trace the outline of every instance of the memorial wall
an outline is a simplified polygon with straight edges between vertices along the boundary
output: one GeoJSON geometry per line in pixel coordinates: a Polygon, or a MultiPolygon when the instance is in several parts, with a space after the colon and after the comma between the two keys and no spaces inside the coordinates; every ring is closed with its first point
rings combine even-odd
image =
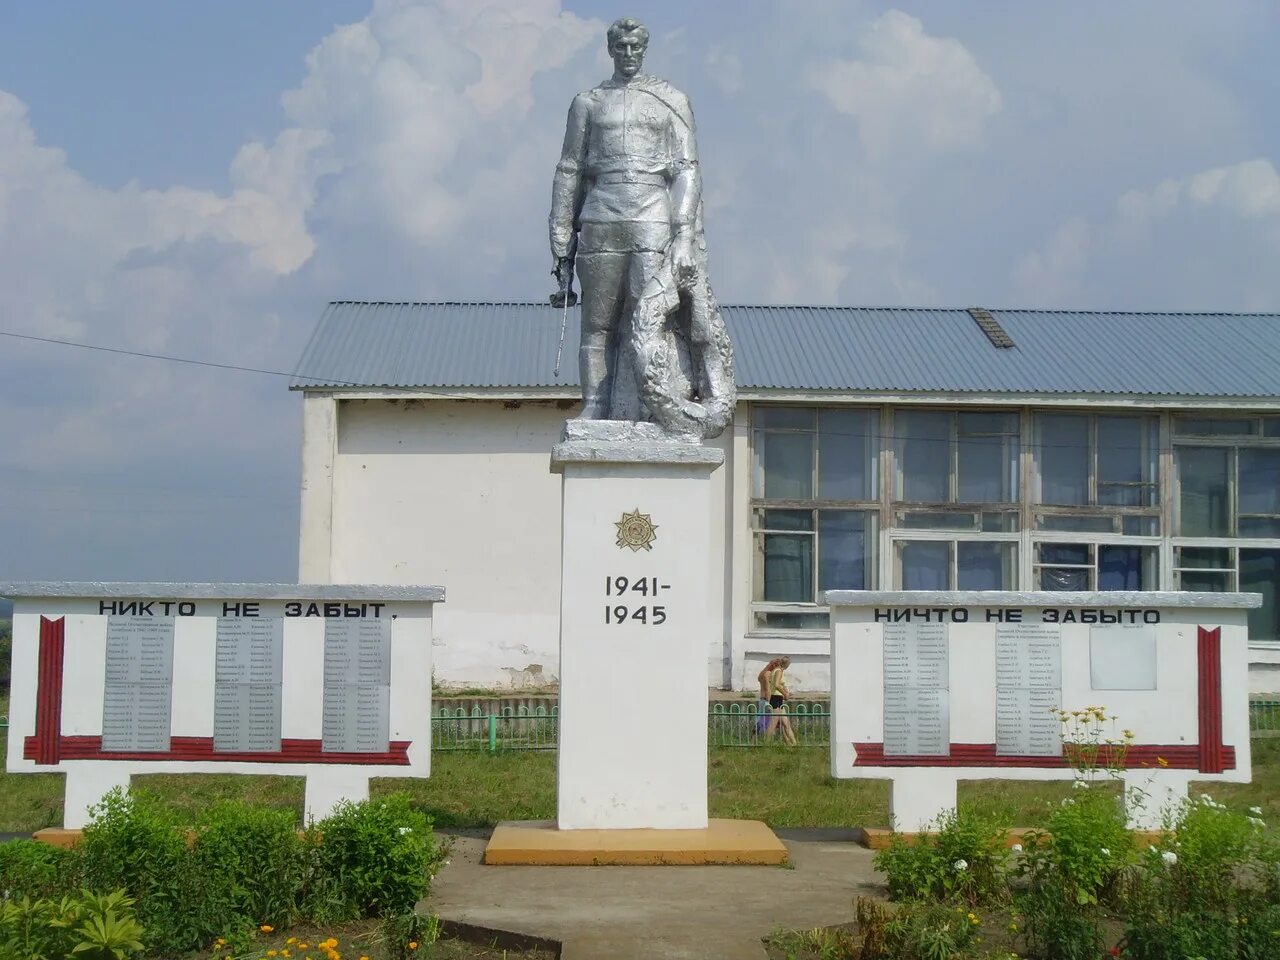
{"type": "Polygon", "coordinates": [[[67,773],[65,825],[82,826],[90,806],[115,785],[126,787],[133,773],[180,772],[266,773],[305,776],[307,815],[323,816],[340,800],[367,797],[369,777],[377,772],[399,777],[430,775],[431,607],[444,598],[441,588],[350,585],[0,583],[0,594],[14,599],[13,691],[10,708],[8,768],[11,772],[61,771],[67,773]]]}
{"type": "Polygon", "coordinates": [[[1257,594],[1137,593],[900,592],[836,591],[826,594],[833,618],[831,770],[835,777],[889,779],[893,783],[891,810],[899,829],[921,830],[954,806],[959,779],[1070,779],[1077,775],[1064,744],[1061,712],[1104,706],[1114,728],[1101,731],[1102,758],[1108,759],[1108,739],[1124,742],[1122,779],[1147,799],[1129,798],[1129,816],[1134,826],[1156,823],[1162,805],[1184,795],[1191,780],[1249,781],[1247,612],[1261,601],[1257,594]]]}

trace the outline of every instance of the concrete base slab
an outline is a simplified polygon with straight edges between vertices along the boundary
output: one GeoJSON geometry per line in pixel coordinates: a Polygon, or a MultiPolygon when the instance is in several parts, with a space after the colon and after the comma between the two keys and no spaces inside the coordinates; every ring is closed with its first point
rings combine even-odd
{"type": "Polygon", "coordinates": [[[560,943],[563,960],[767,960],[762,938],[779,928],[802,929],[848,922],[853,918],[853,901],[860,895],[885,895],[883,880],[873,868],[874,853],[844,838],[787,839],[788,866],[615,866],[586,868],[570,866],[493,866],[482,863],[486,839],[472,835],[454,835],[449,861],[432,882],[429,898],[419,906],[451,923],[545,938],[560,943]]]}
{"type": "Polygon", "coordinates": [[[787,861],[787,849],[768,826],[760,821],[711,819],[705,829],[658,830],[654,829],[560,830],[553,821],[515,821],[498,824],[484,852],[484,863],[492,865],[577,866],[606,865],[780,865],[787,861]]]}
{"type": "Polygon", "coordinates": [[[56,828],[51,827],[38,830],[31,835],[33,840],[56,847],[69,848],[79,843],[82,837],[82,829],[56,828]]]}

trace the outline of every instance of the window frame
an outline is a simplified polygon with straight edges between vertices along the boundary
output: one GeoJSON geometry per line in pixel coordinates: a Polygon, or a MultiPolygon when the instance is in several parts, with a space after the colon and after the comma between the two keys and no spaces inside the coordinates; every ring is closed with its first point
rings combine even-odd
{"type": "Polygon", "coordinates": [[[884,444],[880,435],[881,406],[848,407],[815,404],[753,404],[749,432],[751,439],[749,517],[750,543],[752,563],[747,635],[829,636],[829,607],[821,602],[821,512],[855,511],[865,514],[867,555],[864,560],[866,589],[875,589],[879,581],[879,539],[881,520],[881,455],[884,444]],[[851,410],[865,415],[869,422],[866,453],[867,479],[870,495],[867,499],[823,499],[819,497],[822,450],[821,412],[825,410],[851,410]],[[767,532],[807,535],[813,538],[811,602],[763,600],[765,577],[764,539],[767,532]],[[815,496],[802,499],[765,498],[765,464],[761,436],[768,433],[808,434],[812,438],[809,488],[815,496]],[[772,408],[795,410],[806,409],[812,412],[812,428],[757,426],[757,412],[772,408]],[[811,529],[807,531],[775,531],[762,525],[766,510],[799,510],[811,513],[811,529]],[[760,623],[761,616],[770,614],[823,617],[826,627],[790,627],[760,623]]]}
{"type": "MultiPolygon", "coordinates": [[[[1271,514],[1241,513],[1239,509],[1240,471],[1240,453],[1242,449],[1280,451],[1280,436],[1263,436],[1264,423],[1258,434],[1246,435],[1223,434],[1214,436],[1178,435],[1176,427],[1179,417],[1174,417],[1174,428],[1171,432],[1172,448],[1171,538],[1177,545],[1186,540],[1205,541],[1214,539],[1264,543],[1273,542],[1280,543],[1280,537],[1250,537],[1239,534],[1241,517],[1259,517],[1280,521],[1280,512],[1271,514]],[[1201,535],[1187,536],[1182,533],[1183,519],[1181,449],[1222,449],[1228,453],[1227,487],[1228,531],[1219,537],[1208,537],[1201,535]]],[[[1243,422],[1266,420],[1262,417],[1246,417],[1232,418],[1215,418],[1221,421],[1234,419],[1243,422]]]]}
{"type": "Polygon", "coordinates": [[[1075,409],[1031,408],[1029,412],[1032,461],[1030,471],[1032,488],[1027,499],[1029,525],[1035,537],[1047,533],[1057,542],[1073,541],[1082,542],[1081,536],[1160,537],[1164,532],[1160,414],[1147,411],[1110,410],[1103,412],[1075,409]],[[1050,504],[1044,502],[1043,484],[1042,431],[1039,419],[1045,416],[1071,416],[1088,418],[1088,447],[1087,504],[1050,504]],[[1135,483],[1100,480],[1099,419],[1136,419],[1143,422],[1151,446],[1152,480],[1135,483]],[[1150,505],[1101,504],[1098,497],[1102,486],[1129,486],[1150,489],[1153,501],[1150,505]],[[1112,530],[1073,530],[1044,526],[1044,518],[1075,518],[1079,520],[1110,521],[1112,530]],[[1130,517],[1154,520],[1156,534],[1137,534],[1125,532],[1125,520],[1130,517]]]}

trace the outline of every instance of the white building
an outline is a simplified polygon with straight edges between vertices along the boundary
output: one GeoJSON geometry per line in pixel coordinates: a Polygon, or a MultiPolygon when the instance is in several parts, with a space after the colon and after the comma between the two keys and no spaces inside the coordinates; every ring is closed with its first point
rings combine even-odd
{"type": "MultiPolygon", "coordinates": [[[[775,655],[790,654],[797,688],[826,688],[829,638],[822,590],[863,588],[1249,590],[1264,594],[1264,606],[1250,615],[1252,690],[1280,691],[1280,316],[726,306],[723,311],[735,343],[740,400],[733,427],[717,440],[727,459],[715,476],[715,548],[707,558],[724,624],[706,643],[710,686],[751,688],[760,665],[775,655]]],[[[448,596],[436,616],[436,679],[452,685],[541,685],[557,677],[560,478],[549,471],[549,451],[577,404],[577,311],[570,311],[562,376],[553,375],[561,312],[536,304],[407,304],[342,302],[329,305],[298,366],[293,387],[305,394],[300,581],[445,585],[448,596]]]]}

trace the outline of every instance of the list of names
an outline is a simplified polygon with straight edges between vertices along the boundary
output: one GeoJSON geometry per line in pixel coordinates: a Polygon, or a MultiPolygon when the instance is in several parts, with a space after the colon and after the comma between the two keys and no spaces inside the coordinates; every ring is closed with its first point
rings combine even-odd
{"type": "Polygon", "coordinates": [[[217,620],[214,719],[214,750],[221,752],[278,752],[281,745],[281,697],[284,622],[280,618],[224,617],[217,620]]]}
{"type": "Polygon", "coordinates": [[[389,713],[391,621],[385,618],[360,618],[356,619],[326,619],[324,639],[324,689],[322,731],[322,749],[327,752],[384,752],[389,749],[389,713]]]}
{"type": "Polygon", "coordinates": [[[108,616],[107,624],[102,750],[110,752],[167,752],[170,748],[174,617],[108,616]]]}
{"type": "Polygon", "coordinates": [[[948,630],[946,623],[896,623],[883,626],[884,719],[884,751],[886,755],[911,756],[946,756],[950,751],[948,630]]]}
{"type": "Polygon", "coordinates": [[[1004,623],[996,627],[996,751],[998,755],[1017,756],[1056,756],[1062,754],[1061,726],[1056,712],[1061,706],[1061,634],[1058,625],[1029,623],[1004,623]]]}

